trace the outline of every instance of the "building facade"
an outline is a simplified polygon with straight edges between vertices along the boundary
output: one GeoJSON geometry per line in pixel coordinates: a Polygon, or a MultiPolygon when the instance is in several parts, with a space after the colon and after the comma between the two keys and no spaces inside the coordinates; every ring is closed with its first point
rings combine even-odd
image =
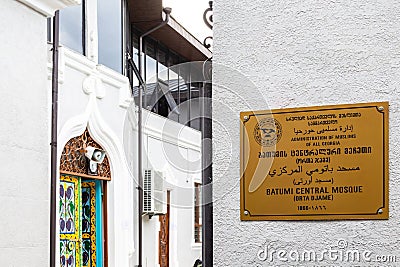
{"type": "MultiPolygon", "coordinates": [[[[143,242],[139,243],[138,184],[138,116],[135,102],[140,79],[135,73],[133,66],[139,67],[138,56],[139,36],[164,21],[162,1],[106,1],[100,0],[72,1],[19,1],[7,0],[2,3],[1,39],[4,44],[1,58],[2,80],[1,93],[5,98],[1,144],[5,151],[1,153],[5,166],[0,174],[6,181],[0,195],[3,200],[2,211],[10,215],[2,223],[0,258],[4,266],[48,266],[53,252],[56,266],[136,266],[141,250],[143,266],[190,266],[201,257],[201,237],[200,186],[202,181],[201,162],[202,155],[201,144],[202,135],[196,107],[184,106],[183,102],[194,98],[202,86],[191,80],[192,75],[181,68],[171,66],[193,61],[206,61],[212,54],[172,17],[164,27],[143,39],[143,78],[150,82],[166,84],[177,106],[172,106],[163,95],[157,98],[143,110],[143,135],[144,213],[141,217],[143,242]],[[56,184],[51,185],[51,145],[55,144],[51,137],[52,118],[55,114],[51,96],[54,89],[54,70],[57,70],[58,83],[56,184]],[[53,65],[53,43],[57,38],[53,31],[57,27],[52,18],[55,10],[59,10],[59,64],[53,65]],[[50,227],[52,203],[56,205],[54,231],[50,227]],[[52,186],[57,188],[57,201],[50,203],[52,186]],[[24,157],[25,168],[16,167],[18,157],[24,157]],[[11,29],[6,26],[12,19],[16,20],[11,29]],[[55,232],[54,246],[48,241],[55,232]],[[27,46],[27,53],[21,57],[22,48],[27,46]],[[177,90],[171,90],[169,84],[177,84],[177,90]],[[175,108],[181,110],[169,116],[175,108]]],[[[151,94],[145,91],[145,97],[150,100],[151,94]]]]}

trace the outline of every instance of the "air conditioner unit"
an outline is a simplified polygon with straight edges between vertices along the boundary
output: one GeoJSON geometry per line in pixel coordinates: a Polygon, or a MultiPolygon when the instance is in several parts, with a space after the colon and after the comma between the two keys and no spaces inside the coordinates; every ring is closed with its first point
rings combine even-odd
{"type": "Polygon", "coordinates": [[[166,191],[164,187],[164,180],[163,173],[152,169],[147,169],[144,171],[143,188],[143,215],[147,215],[152,216],[157,215],[166,214],[167,210],[167,195],[166,191]]]}

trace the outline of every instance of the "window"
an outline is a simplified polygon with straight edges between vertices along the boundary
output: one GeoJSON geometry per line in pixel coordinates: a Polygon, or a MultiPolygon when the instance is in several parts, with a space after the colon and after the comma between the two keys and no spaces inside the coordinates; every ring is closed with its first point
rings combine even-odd
{"type": "Polygon", "coordinates": [[[98,32],[98,59],[99,63],[104,65],[122,74],[122,60],[123,56],[122,47],[122,11],[121,0],[98,0],[97,6],[98,8],[97,12],[98,32]]]}
{"type": "MultiPolygon", "coordinates": [[[[136,65],[137,69],[139,65],[138,58],[138,48],[137,50],[138,44],[138,40],[137,36],[134,35],[132,38],[132,45],[127,47],[135,65],[136,65]]],[[[132,85],[136,92],[139,85],[139,81],[137,76],[136,75],[133,71],[131,67],[130,66],[127,70],[127,75],[132,85]]],[[[135,97],[135,101],[137,100],[135,97]]]]}
{"type": "Polygon", "coordinates": [[[158,78],[164,81],[168,81],[169,77],[168,76],[168,69],[167,64],[168,66],[167,60],[167,56],[168,54],[164,51],[160,49],[158,49],[158,71],[158,78]]]}
{"type": "Polygon", "coordinates": [[[85,30],[84,23],[84,1],[82,1],[82,4],[78,6],[74,6],[63,9],[60,12],[60,43],[73,50],[81,54],[85,54],[84,37],[85,30]]]}
{"type": "Polygon", "coordinates": [[[145,63],[145,69],[144,78],[147,83],[154,83],[158,76],[157,63],[155,48],[153,44],[149,42],[145,42],[145,60],[144,65],[145,63]]]}
{"type": "MultiPolygon", "coordinates": [[[[146,37],[143,42],[144,49],[143,56],[143,77],[146,82],[147,91],[143,95],[143,102],[144,108],[175,121],[201,131],[200,117],[200,105],[199,100],[200,94],[203,84],[196,81],[192,81],[192,75],[190,69],[190,65],[186,65],[181,68],[179,64],[187,62],[186,60],[173,51],[165,47],[164,45],[150,37],[146,37]],[[172,97],[161,94],[156,90],[158,83],[162,83],[167,84],[169,93],[172,97]]],[[[132,31],[132,56],[136,65],[139,68],[137,60],[138,49],[138,41],[140,32],[133,28],[132,31]]],[[[136,104],[138,104],[138,81],[136,77],[132,72],[128,72],[131,82],[134,87],[134,96],[136,104]]]]}
{"type": "Polygon", "coordinates": [[[194,191],[194,237],[195,243],[201,243],[202,241],[202,227],[201,220],[202,222],[201,205],[201,184],[197,183],[195,183],[194,191]]]}

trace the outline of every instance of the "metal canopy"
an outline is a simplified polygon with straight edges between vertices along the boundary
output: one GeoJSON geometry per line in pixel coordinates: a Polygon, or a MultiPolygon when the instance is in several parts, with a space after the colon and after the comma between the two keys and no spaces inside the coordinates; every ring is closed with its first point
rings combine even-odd
{"type": "MultiPolygon", "coordinates": [[[[149,35],[159,41],[168,48],[178,53],[189,61],[203,61],[211,57],[212,53],[198,40],[188,31],[173,18],[173,9],[172,12],[172,16],[166,26],[149,35]]],[[[129,13],[133,26],[142,32],[144,32],[159,24],[163,20],[162,15],[162,0],[128,0],[128,5],[129,13]]]]}

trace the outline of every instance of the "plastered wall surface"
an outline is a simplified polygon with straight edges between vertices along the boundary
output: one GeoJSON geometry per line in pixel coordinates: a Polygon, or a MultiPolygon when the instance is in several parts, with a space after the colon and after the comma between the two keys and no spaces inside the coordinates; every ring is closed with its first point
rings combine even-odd
{"type": "Polygon", "coordinates": [[[49,190],[50,175],[49,170],[50,151],[49,124],[50,120],[49,101],[50,92],[47,86],[46,64],[47,60],[46,39],[46,21],[43,16],[20,3],[12,0],[2,0],[0,6],[0,41],[1,45],[0,58],[0,96],[1,100],[0,111],[0,160],[1,164],[0,175],[1,184],[0,191],[0,212],[2,216],[0,220],[0,266],[47,266],[49,259],[49,190]]]}
{"type": "Polygon", "coordinates": [[[214,2],[214,32],[213,81],[215,85],[213,91],[214,193],[214,266],[318,266],[330,264],[336,266],[400,266],[399,222],[400,216],[399,148],[400,136],[399,132],[400,116],[399,111],[400,83],[400,3],[395,1],[303,1],[219,0],[214,2]],[[389,152],[390,184],[390,220],[359,220],[286,222],[282,221],[240,222],[239,159],[240,155],[239,130],[239,112],[249,110],[367,102],[390,101],[390,148],[389,152]],[[314,251],[320,261],[291,261],[289,253],[293,258],[306,250],[314,251]],[[286,255],[279,260],[277,255],[264,259],[260,252],[266,248],[287,251],[286,255]],[[361,256],[360,262],[341,255],[349,250],[357,250],[361,256]],[[384,261],[383,255],[397,255],[397,263],[384,261]],[[326,251],[337,250],[331,255],[321,256],[326,251]]]}

